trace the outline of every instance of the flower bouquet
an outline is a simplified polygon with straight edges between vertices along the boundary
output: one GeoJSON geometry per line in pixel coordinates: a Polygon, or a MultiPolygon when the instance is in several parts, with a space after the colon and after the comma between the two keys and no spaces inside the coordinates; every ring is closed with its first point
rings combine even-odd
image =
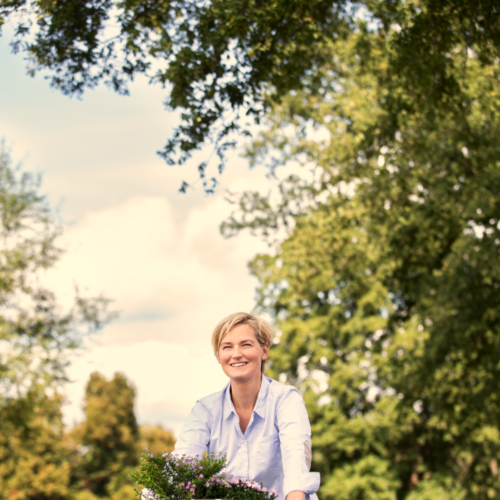
{"type": "Polygon", "coordinates": [[[207,455],[202,458],[176,455],[169,453],[165,453],[160,456],[155,456],[147,451],[141,455],[139,471],[131,474],[136,483],[144,486],[147,490],[146,496],[151,500],[181,499],[183,500],[202,499],[266,500],[274,500],[280,495],[274,490],[268,490],[260,484],[231,476],[223,472],[227,462],[226,456],[213,454],[207,455]]]}

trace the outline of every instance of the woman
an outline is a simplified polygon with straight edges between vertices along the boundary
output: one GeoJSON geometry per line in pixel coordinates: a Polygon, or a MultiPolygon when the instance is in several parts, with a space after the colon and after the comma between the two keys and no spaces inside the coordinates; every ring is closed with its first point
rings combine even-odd
{"type": "Polygon", "coordinates": [[[215,329],[212,336],[214,352],[224,372],[229,378],[229,383],[223,390],[199,400],[193,408],[181,432],[175,448],[175,454],[201,455],[206,451],[226,454],[229,462],[226,471],[234,476],[261,483],[268,489],[275,489],[283,500],[315,500],[320,481],[319,473],[310,473],[311,455],[311,429],[303,398],[296,388],[279,383],[262,375],[265,362],[273,336],[272,326],[257,316],[245,313],[235,313],[222,320],[215,329]]]}

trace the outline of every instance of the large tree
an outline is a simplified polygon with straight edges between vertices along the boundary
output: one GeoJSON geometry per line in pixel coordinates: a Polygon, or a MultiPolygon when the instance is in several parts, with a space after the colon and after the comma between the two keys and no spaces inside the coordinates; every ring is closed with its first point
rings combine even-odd
{"type": "Polygon", "coordinates": [[[485,67],[477,53],[459,45],[450,54],[450,77],[457,87],[440,106],[431,96],[417,94],[404,75],[388,75],[393,48],[391,34],[372,31],[361,23],[356,33],[331,47],[332,57],[314,76],[322,79],[324,93],[296,92],[274,107],[265,130],[248,151],[253,162],[267,161],[279,177],[280,165],[299,164],[308,175],[285,175],[275,194],[245,193],[223,231],[228,235],[247,227],[271,239],[275,230],[285,227],[288,235],[273,254],[256,256],[250,267],[260,281],[259,307],[273,314],[280,330],[271,353],[270,375],[303,387],[313,427],[313,463],[322,473],[320,496],[329,499],[495,499],[500,493],[497,458],[500,447],[500,163],[500,96],[499,61],[485,67]],[[405,102],[406,110],[395,117],[387,107],[387,101],[405,102]]]}
{"type": "Polygon", "coordinates": [[[13,165],[3,141],[0,146],[0,342],[3,347],[0,351],[0,406],[12,399],[21,396],[35,384],[42,384],[53,389],[66,381],[65,369],[68,363],[68,354],[80,347],[85,334],[99,329],[105,320],[111,318],[105,311],[110,300],[100,297],[86,300],[76,292],[74,307],[68,311],[61,311],[54,294],[42,285],[41,273],[54,265],[61,253],[55,241],[61,230],[43,196],[39,194],[40,178],[13,165]]]}
{"type": "Polygon", "coordinates": [[[61,412],[62,396],[47,394],[44,386],[35,384],[23,396],[0,406],[0,500],[62,500],[70,497],[70,464],[68,457],[72,452],[71,444],[65,435],[61,412]]]}
{"type": "MultiPolygon", "coordinates": [[[[215,143],[215,150],[220,157],[219,170],[224,167],[224,151],[235,144],[234,133],[249,133],[243,114],[258,119],[272,99],[279,99],[292,89],[300,89],[306,84],[312,89],[322,90],[322,80],[306,78],[333,55],[326,47],[330,41],[341,39],[356,30],[356,19],[362,16],[370,21],[370,29],[380,33],[392,33],[393,54],[386,62],[392,67],[385,76],[401,75],[419,97],[443,103],[455,89],[452,52],[458,47],[473,50],[483,65],[490,66],[500,54],[500,8],[497,0],[367,0],[355,3],[342,0],[286,0],[266,1],[214,0],[203,2],[196,0],[89,0],[58,0],[54,1],[0,0],[0,25],[11,18],[15,27],[14,50],[27,51],[31,75],[42,68],[51,71],[51,84],[68,94],[79,93],[103,80],[118,92],[126,92],[127,82],[143,72],[155,82],[168,86],[170,92],[166,102],[170,108],[183,110],[181,124],[160,154],[171,164],[184,163],[194,150],[209,142],[215,143]]],[[[384,104],[394,117],[405,109],[406,102],[395,96],[384,104]]],[[[201,162],[199,171],[207,191],[214,185],[205,178],[206,162],[201,162]]]]}
{"type": "Polygon", "coordinates": [[[119,493],[121,497],[133,499],[134,493],[128,475],[139,462],[138,444],[139,438],[139,429],[134,411],[135,389],[124,375],[118,373],[109,381],[98,372],[93,372],[86,388],[84,403],[85,420],[71,432],[81,451],[75,470],[81,481],[78,485],[78,489],[83,488],[101,497],[119,493]]]}
{"type": "Polygon", "coordinates": [[[77,450],[72,459],[72,487],[74,494],[80,500],[93,500],[104,497],[113,500],[131,500],[135,497],[134,484],[129,475],[139,462],[140,453],[147,448],[156,455],[173,450],[175,443],[175,437],[160,425],[138,425],[135,414],[135,387],[123,374],[117,373],[109,381],[101,373],[93,372],[87,384],[83,408],[86,419],[74,428],[70,433],[77,450]]]}

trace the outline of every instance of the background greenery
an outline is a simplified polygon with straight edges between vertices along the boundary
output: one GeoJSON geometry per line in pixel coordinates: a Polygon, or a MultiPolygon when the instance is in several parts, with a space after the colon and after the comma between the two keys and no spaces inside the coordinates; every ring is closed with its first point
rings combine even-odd
{"type": "Polygon", "coordinates": [[[121,374],[117,374],[109,381],[95,371],[87,384],[84,406],[85,421],[69,430],[63,427],[61,410],[62,398],[58,395],[48,396],[41,387],[35,387],[24,397],[2,405],[1,415],[2,429],[0,436],[0,499],[61,499],[95,500],[100,499],[131,500],[135,498],[134,483],[128,476],[138,466],[140,453],[147,447],[152,452],[157,454],[173,450],[175,442],[173,435],[161,426],[138,425],[134,413],[135,392],[131,383],[121,374]]]}
{"type": "Polygon", "coordinates": [[[498,62],[485,66],[474,51],[458,46],[449,56],[448,76],[456,86],[443,103],[436,102],[431,94],[422,100],[403,75],[390,75],[391,32],[379,34],[360,23],[359,29],[348,38],[332,45],[330,61],[317,70],[323,81],[320,94],[296,91],[274,106],[262,133],[247,149],[252,163],[268,162],[271,172],[279,172],[282,165],[299,164],[309,174],[284,176],[273,194],[247,193],[234,197],[235,213],[221,228],[229,236],[246,227],[275,242],[274,230],[285,229],[287,237],[276,242],[276,252],[257,256],[249,266],[260,282],[259,308],[274,315],[280,331],[272,350],[270,375],[303,388],[313,426],[313,463],[322,473],[321,497],[335,499],[476,499],[499,498],[500,486],[498,475],[500,351],[499,339],[500,291],[499,259],[500,245],[499,93],[498,62]],[[386,108],[387,101],[396,98],[405,105],[395,118],[386,108]]]}
{"type": "MultiPolygon", "coordinates": [[[[14,47],[31,55],[34,71],[42,67],[52,71],[54,85],[71,94],[106,79],[120,92],[135,72],[150,72],[153,80],[170,86],[169,107],[184,109],[183,123],[161,153],[169,163],[183,163],[195,149],[212,140],[222,171],[225,151],[234,145],[234,134],[248,132],[245,113],[261,124],[247,148],[250,164],[266,164],[277,182],[274,192],[231,194],[236,211],[220,228],[227,237],[247,229],[269,240],[272,250],[254,259],[249,267],[259,280],[258,308],[273,315],[279,329],[272,351],[269,375],[302,388],[313,425],[313,467],[322,473],[321,499],[487,499],[500,497],[498,469],[500,401],[499,288],[500,213],[499,78],[500,17],[498,1],[478,0],[326,2],[185,2],[152,1],[35,2],[1,1],[4,20],[24,10],[14,47]],[[104,36],[111,10],[118,13],[116,37],[104,36]]],[[[75,320],[94,322],[103,303],[76,302],[93,314],[56,316],[49,296],[25,285],[30,274],[57,258],[43,208],[25,212],[24,207],[43,207],[26,179],[15,184],[7,174],[2,232],[8,237],[20,230],[19,217],[31,217],[23,227],[41,228],[37,235],[13,239],[28,243],[3,250],[6,271],[1,286],[7,308],[18,291],[30,296],[31,313],[16,306],[4,318],[1,332],[14,357],[2,363],[3,407],[14,429],[5,436],[13,440],[22,427],[13,418],[25,411],[27,424],[49,443],[44,461],[21,450],[38,446],[29,432],[20,436],[14,463],[31,463],[34,482],[23,498],[37,498],[56,468],[64,478],[42,497],[64,496],[74,487],[83,495],[118,496],[124,494],[124,471],[135,464],[126,459],[139,432],[132,413],[123,408],[113,417],[129,424],[106,431],[95,395],[110,383],[94,375],[86,396],[87,422],[73,432],[76,469],[67,463],[57,397],[46,390],[63,379],[62,356],[42,356],[35,369],[30,361],[38,353],[60,352],[78,345],[75,320]],[[106,442],[123,461],[119,465],[100,447],[106,442]]],[[[115,379],[112,386],[119,394],[109,407],[134,399],[125,381],[115,379]]],[[[217,181],[206,181],[206,162],[198,166],[208,192],[217,181]]],[[[18,487],[10,484],[1,493],[18,487]]]]}

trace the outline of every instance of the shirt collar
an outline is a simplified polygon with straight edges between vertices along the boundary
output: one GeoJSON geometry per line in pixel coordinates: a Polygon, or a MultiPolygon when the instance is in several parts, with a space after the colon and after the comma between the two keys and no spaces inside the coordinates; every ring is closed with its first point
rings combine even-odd
{"type": "Polygon", "coordinates": [[[254,412],[258,414],[261,418],[266,419],[267,398],[268,390],[270,382],[270,379],[264,376],[262,376],[261,386],[259,392],[257,401],[254,410],[254,412]]]}
{"type": "MultiPolygon", "coordinates": [[[[266,419],[266,410],[267,404],[266,404],[269,385],[271,380],[263,375],[261,381],[261,386],[259,391],[258,398],[256,404],[254,408],[254,412],[258,414],[261,418],[266,419]]],[[[223,413],[223,419],[226,420],[232,413],[236,414],[233,403],[231,399],[230,390],[230,381],[225,388],[224,404],[223,413]]]]}
{"type": "Polygon", "coordinates": [[[230,392],[230,383],[229,381],[225,389],[224,405],[223,412],[223,420],[226,420],[233,412],[236,414],[233,403],[232,402],[230,392]]]}

